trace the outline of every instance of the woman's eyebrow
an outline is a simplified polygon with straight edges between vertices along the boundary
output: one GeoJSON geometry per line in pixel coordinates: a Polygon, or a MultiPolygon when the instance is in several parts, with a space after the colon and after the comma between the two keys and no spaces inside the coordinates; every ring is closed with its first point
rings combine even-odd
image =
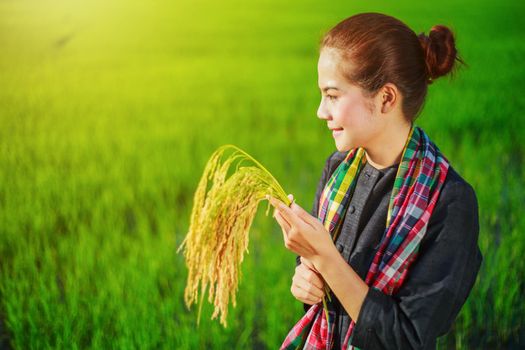
{"type": "Polygon", "coordinates": [[[321,89],[323,90],[321,91],[326,92],[326,91],[331,89],[335,90],[339,91],[340,90],[336,87],[330,86],[328,86],[321,89]]]}

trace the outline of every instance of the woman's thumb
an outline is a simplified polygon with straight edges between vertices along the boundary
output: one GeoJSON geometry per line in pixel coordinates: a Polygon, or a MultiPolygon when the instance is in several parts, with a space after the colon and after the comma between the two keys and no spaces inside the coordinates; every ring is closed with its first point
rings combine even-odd
{"type": "Polygon", "coordinates": [[[291,205],[294,201],[294,197],[293,194],[288,194],[287,196],[292,203],[291,202],[290,207],[291,205]]]}

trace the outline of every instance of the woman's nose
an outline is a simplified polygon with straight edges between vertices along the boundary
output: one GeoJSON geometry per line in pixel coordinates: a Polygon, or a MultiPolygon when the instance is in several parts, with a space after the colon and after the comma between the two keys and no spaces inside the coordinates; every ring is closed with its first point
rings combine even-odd
{"type": "Polygon", "coordinates": [[[328,120],[330,117],[330,115],[324,105],[323,101],[322,100],[318,108],[317,113],[318,118],[324,120],[328,120]]]}

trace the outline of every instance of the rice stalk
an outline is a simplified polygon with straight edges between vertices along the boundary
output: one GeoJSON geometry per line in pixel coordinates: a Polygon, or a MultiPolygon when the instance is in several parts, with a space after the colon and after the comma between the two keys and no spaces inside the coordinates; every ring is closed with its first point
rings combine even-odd
{"type": "MultiPolygon", "coordinates": [[[[188,271],[188,276],[184,296],[185,302],[188,308],[197,301],[201,292],[197,324],[200,320],[204,294],[208,291],[208,301],[214,305],[212,320],[219,316],[221,325],[227,328],[227,315],[229,300],[235,308],[240,267],[245,251],[248,252],[249,230],[257,210],[259,202],[268,194],[290,206],[291,202],[278,182],[271,173],[252,157],[234,145],[225,145],[218,148],[211,156],[207,163],[195,193],[189,229],[184,240],[178,248],[177,253],[185,246],[184,254],[188,271]],[[227,178],[228,171],[236,164],[233,174],[227,178]],[[224,153],[228,150],[234,151],[224,160],[224,153]],[[245,165],[246,161],[252,164],[245,165]]],[[[271,207],[268,203],[267,216],[271,207]]]]}

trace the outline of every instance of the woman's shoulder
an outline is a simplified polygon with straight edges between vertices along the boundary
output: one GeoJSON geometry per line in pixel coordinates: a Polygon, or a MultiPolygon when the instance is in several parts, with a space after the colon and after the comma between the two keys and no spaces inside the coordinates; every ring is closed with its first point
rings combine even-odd
{"type": "Polygon", "coordinates": [[[471,209],[477,209],[477,197],[473,186],[460,175],[452,165],[450,165],[437,203],[436,208],[445,206],[456,202],[461,203],[462,206],[471,209]]]}
{"type": "Polygon", "coordinates": [[[458,173],[454,167],[450,165],[442,188],[428,223],[428,231],[423,241],[430,240],[443,239],[455,242],[465,247],[472,247],[478,238],[479,230],[478,202],[476,193],[472,185],[468,182],[458,173]]]}

